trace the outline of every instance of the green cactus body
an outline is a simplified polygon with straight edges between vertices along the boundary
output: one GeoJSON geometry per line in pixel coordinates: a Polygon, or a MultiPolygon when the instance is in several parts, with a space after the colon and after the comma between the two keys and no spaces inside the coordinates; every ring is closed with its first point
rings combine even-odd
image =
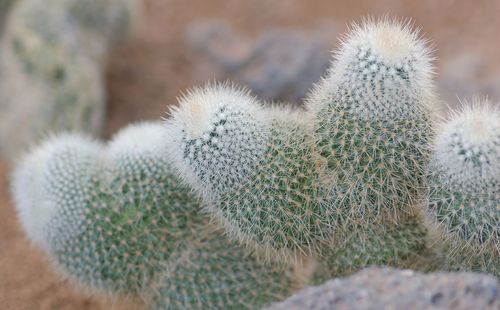
{"type": "Polygon", "coordinates": [[[424,172],[430,153],[429,142],[432,136],[431,106],[433,102],[433,90],[430,76],[432,71],[428,49],[408,28],[386,20],[375,22],[368,22],[357,28],[344,42],[328,75],[316,88],[307,102],[307,106],[316,121],[314,132],[319,155],[327,161],[325,179],[330,189],[329,201],[334,213],[348,227],[352,221],[358,223],[387,222],[400,222],[399,217],[415,216],[417,203],[424,185],[424,172]]]}
{"type": "Polygon", "coordinates": [[[160,123],[144,123],[124,129],[110,144],[106,151],[97,143],[76,135],[65,135],[47,142],[30,155],[16,172],[13,192],[17,202],[19,217],[29,236],[46,250],[54,261],[70,278],[91,288],[99,288],[111,293],[137,293],[145,288],[166,259],[190,237],[199,220],[197,216],[198,206],[191,196],[188,189],[182,186],[172,174],[169,165],[162,155],[163,127],[160,123]],[[36,213],[43,214],[42,219],[35,217],[36,213]]]}
{"type": "Polygon", "coordinates": [[[432,222],[438,226],[445,244],[446,257],[451,269],[462,269],[488,272],[500,276],[500,111],[489,108],[484,103],[468,108],[464,108],[462,112],[455,114],[448,122],[444,123],[437,139],[434,155],[431,164],[429,177],[430,191],[429,209],[432,222]]]}
{"type": "Polygon", "coordinates": [[[385,225],[370,225],[367,227],[349,227],[351,233],[338,239],[334,238],[330,241],[326,250],[322,255],[323,264],[326,268],[319,269],[321,279],[327,280],[336,277],[348,275],[369,266],[391,266],[401,268],[410,268],[412,263],[418,255],[426,249],[426,228],[415,219],[402,224],[389,227],[385,225]]]}
{"type": "Polygon", "coordinates": [[[329,225],[320,205],[320,185],[317,163],[314,159],[306,127],[297,113],[277,108],[263,109],[253,98],[238,90],[219,85],[195,91],[182,100],[180,107],[175,111],[168,125],[172,145],[168,148],[174,151],[180,174],[203,195],[207,204],[207,210],[225,227],[227,232],[244,243],[261,249],[270,256],[310,253],[316,239],[327,233],[329,225]],[[193,121],[204,126],[194,131],[193,121]]]}
{"type": "Polygon", "coordinates": [[[191,241],[189,247],[173,256],[167,265],[164,272],[153,286],[154,292],[150,298],[150,304],[153,309],[259,309],[263,306],[283,299],[290,294],[290,290],[294,283],[292,269],[284,264],[271,264],[258,260],[247,250],[236,243],[214,232],[208,232],[202,231],[197,241],[191,241]]]}

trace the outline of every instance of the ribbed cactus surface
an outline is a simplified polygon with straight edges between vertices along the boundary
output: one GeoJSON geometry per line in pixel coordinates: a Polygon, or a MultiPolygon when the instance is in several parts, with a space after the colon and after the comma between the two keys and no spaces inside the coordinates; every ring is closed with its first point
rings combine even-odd
{"type": "Polygon", "coordinates": [[[489,106],[487,102],[476,102],[453,115],[443,124],[436,141],[435,150],[429,171],[430,203],[431,218],[439,227],[442,234],[442,239],[448,241],[446,247],[448,251],[447,258],[451,269],[469,269],[477,271],[485,271],[500,275],[500,111],[489,106]]]}
{"type": "Polygon", "coordinates": [[[400,217],[415,214],[416,205],[424,185],[424,173],[430,152],[430,140],[432,136],[432,107],[434,103],[431,58],[424,42],[409,27],[390,20],[383,20],[376,22],[368,21],[357,27],[343,42],[326,77],[316,87],[306,104],[315,121],[314,136],[319,155],[327,161],[325,178],[330,190],[331,207],[344,223],[398,222],[400,217]]]}
{"type": "Polygon", "coordinates": [[[314,160],[312,142],[308,132],[307,123],[301,120],[299,113],[278,107],[266,108],[244,91],[231,87],[216,85],[193,91],[183,98],[167,124],[172,154],[179,172],[203,197],[207,205],[207,209],[226,229],[229,234],[243,242],[264,250],[271,256],[277,253],[287,255],[299,252],[311,252],[314,241],[328,232],[328,217],[324,215],[321,203],[318,163],[314,160]]]}
{"type": "Polygon", "coordinates": [[[285,263],[270,263],[259,260],[250,252],[236,242],[221,236],[219,232],[201,231],[198,239],[190,241],[189,246],[183,251],[176,253],[169,261],[163,274],[159,275],[157,281],[153,286],[153,292],[150,303],[153,309],[258,309],[265,305],[281,300],[290,294],[294,283],[294,275],[293,268],[285,263]]]}
{"type": "Polygon", "coordinates": [[[162,155],[164,142],[160,123],[144,123],[123,129],[106,147],[83,136],[68,134],[49,140],[28,156],[15,174],[13,190],[21,221],[30,237],[44,248],[65,274],[81,283],[113,292],[135,293],[144,289],[160,266],[177,248],[185,245],[184,240],[190,237],[197,222],[198,204],[186,187],[182,186],[172,173],[169,164],[162,155]]]}

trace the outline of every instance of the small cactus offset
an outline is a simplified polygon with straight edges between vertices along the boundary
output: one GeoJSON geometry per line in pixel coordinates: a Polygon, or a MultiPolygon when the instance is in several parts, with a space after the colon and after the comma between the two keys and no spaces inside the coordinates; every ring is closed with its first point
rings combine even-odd
{"type": "Polygon", "coordinates": [[[103,78],[104,68],[108,54],[113,46],[131,32],[136,11],[135,0],[25,0],[19,2],[12,10],[7,23],[1,49],[0,61],[2,76],[0,94],[0,153],[9,158],[13,158],[42,136],[48,133],[66,130],[80,130],[98,136],[102,127],[106,97],[103,78]],[[21,127],[17,126],[21,121],[27,125],[21,127]]]}
{"type": "Polygon", "coordinates": [[[197,214],[198,204],[172,174],[169,164],[162,155],[163,132],[161,123],[144,123],[126,128],[113,139],[107,148],[91,139],[76,134],[67,134],[47,141],[27,157],[16,171],[14,177],[13,192],[17,205],[20,220],[30,238],[43,247],[66,275],[80,283],[112,293],[134,293],[142,291],[147,285],[158,268],[192,233],[198,222],[197,214]]]}
{"type": "Polygon", "coordinates": [[[293,267],[284,263],[277,263],[265,264],[236,242],[221,236],[216,232],[206,231],[212,228],[204,228],[197,239],[191,241],[186,249],[175,254],[164,268],[164,272],[158,276],[157,283],[153,284],[149,303],[152,309],[258,309],[273,302],[282,300],[292,293],[292,289],[297,284],[293,267]]]}
{"type": "Polygon", "coordinates": [[[476,102],[470,107],[465,107],[443,124],[436,141],[435,150],[429,171],[430,198],[429,204],[432,223],[436,224],[447,249],[446,258],[451,269],[461,269],[488,272],[500,277],[500,111],[489,106],[487,102],[476,102]]]}
{"type": "Polygon", "coordinates": [[[182,99],[179,107],[174,109],[172,117],[167,124],[170,142],[169,149],[181,176],[202,195],[206,203],[206,208],[226,230],[230,235],[260,250],[267,256],[282,254],[286,256],[302,253],[310,253],[315,241],[328,231],[327,219],[320,206],[318,167],[312,154],[312,147],[305,122],[300,121],[299,113],[279,108],[264,107],[245,91],[222,84],[194,90],[182,99]]]}

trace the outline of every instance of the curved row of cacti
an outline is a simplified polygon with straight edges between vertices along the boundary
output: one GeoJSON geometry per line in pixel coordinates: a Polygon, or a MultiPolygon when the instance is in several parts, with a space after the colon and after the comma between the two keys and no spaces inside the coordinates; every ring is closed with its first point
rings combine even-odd
{"type": "Polygon", "coordinates": [[[36,149],[21,162],[14,175],[13,192],[20,220],[30,238],[45,249],[49,256],[66,276],[85,286],[115,294],[139,295],[151,308],[196,309],[243,308],[254,309],[282,299],[301,286],[350,273],[369,265],[387,265],[431,270],[436,268],[481,271],[500,276],[499,254],[500,111],[479,106],[466,109],[441,126],[435,126],[435,97],[433,88],[431,58],[423,41],[405,25],[386,20],[367,22],[346,38],[325,78],[312,92],[303,111],[262,104],[245,90],[229,85],[212,85],[186,93],[166,123],[148,123],[131,126],[121,131],[107,146],[77,134],[67,134],[50,139],[36,149]]]}
{"type": "Polygon", "coordinates": [[[16,3],[8,17],[0,48],[0,154],[9,158],[15,158],[32,143],[41,137],[50,133],[68,130],[76,130],[96,135],[100,133],[104,116],[106,96],[103,77],[108,54],[111,48],[128,35],[133,27],[136,11],[135,0],[102,0],[98,1],[64,0],[23,0],[16,3]],[[16,126],[20,123],[25,126],[16,126]]]}

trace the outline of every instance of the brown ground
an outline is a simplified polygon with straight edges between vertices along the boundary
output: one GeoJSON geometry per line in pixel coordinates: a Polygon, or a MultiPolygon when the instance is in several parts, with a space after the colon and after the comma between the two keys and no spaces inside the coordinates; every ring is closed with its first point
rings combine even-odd
{"type": "MultiPolygon", "coordinates": [[[[165,114],[166,106],[175,102],[175,98],[180,92],[200,81],[209,80],[212,76],[194,76],[196,61],[189,52],[184,40],[186,28],[192,21],[217,18],[226,21],[244,34],[255,35],[271,27],[283,26],[310,28],[333,21],[344,31],[348,23],[363,16],[386,14],[412,18],[415,24],[423,27],[426,37],[432,38],[437,49],[438,67],[448,60],[464,53],[471,53],[480,59],[483,65],[476,66],[471,70],[457,63],[457,74],[469,74],[479,84],[495,75],[500,75],[498,56],[500,48],[498,40],[500,1],[484,1],[422,0],[418,1],[374,0],[349,1],[331,0],[254,0],[250,1],[194,0],[142,0],[144,4],[144,16],[142,26],[133,40],[116,51],[112,59],[108,75],[110,101],[106,131],[108,137],[119,128],[132,121],[144,119],[157,119],[165,114]]],[[[30,246],[21,231],[10,203],[7,187],[6,166],[0,161],[0,309],[132,309],[136,307],[87,296],[73,288],[54,274],[38,250],[30,246]]],[[[500,78],[497,79],[496,89],[500,89],[500,78]]],[[[458,88],[452,92],[460,94],[462,90],[458,88]]],[[[332,37],[332,49],[337,40],[332,37]]]]}

